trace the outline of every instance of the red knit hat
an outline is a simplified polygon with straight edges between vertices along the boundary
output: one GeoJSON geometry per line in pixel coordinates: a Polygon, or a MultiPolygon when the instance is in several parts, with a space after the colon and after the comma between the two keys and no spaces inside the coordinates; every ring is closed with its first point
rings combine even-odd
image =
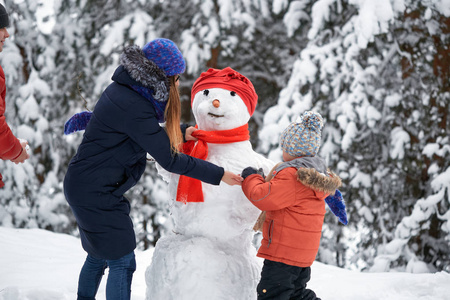
{"type": "Polygon", "coordinates": [[[199,91],[212,88],[220,88],[236,92],[244,102],[248,109],[250,116],[254,113],[258,98],[253,85],[250,80],[238,72],[229,67],[222,70],[211,68],[206,72],[203,72],[193,85],[191,93],[191,106],[195,96],[199,91]]]}

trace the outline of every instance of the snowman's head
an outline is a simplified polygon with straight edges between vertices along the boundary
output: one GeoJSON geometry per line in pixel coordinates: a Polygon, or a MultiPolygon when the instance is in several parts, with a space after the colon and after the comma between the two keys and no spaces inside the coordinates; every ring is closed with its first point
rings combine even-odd
{"type": "Polygon", "coordinates": [[[199,129],[210,131],[213,130],[227,130],[239,127],[246,124],[249,120],[254,111],[257,101],[257,95],[251,82],[244,76],[228,67],[222,70],[210,69],[206,72],[202,73],[193,86],[191,95],[192,99],[191,103],[194,116],[199,129]]]}
{"type": "Polygon", "coordinates": [[[198,92],[194,97],[192,104],[193,113],[199,129],[211,131],[212,130],[226,130],[239,127],[247,123],[250,118],[250,115],[245,104],[236,92],[220,88],[210,88],[198,92]]]}

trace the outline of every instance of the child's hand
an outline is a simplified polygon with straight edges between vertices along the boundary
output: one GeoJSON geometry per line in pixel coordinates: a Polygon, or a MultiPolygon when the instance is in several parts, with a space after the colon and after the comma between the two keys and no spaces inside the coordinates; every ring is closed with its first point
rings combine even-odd
{"type": "Polygon", "coordinates": [[[257,171],[255,168],[251,167],[247,167],[242,171],[241,175],[244,179],[249,176],[253,174],[258,174],[265,178],[264,172],[262,168],[259,168],[257,171]]]}

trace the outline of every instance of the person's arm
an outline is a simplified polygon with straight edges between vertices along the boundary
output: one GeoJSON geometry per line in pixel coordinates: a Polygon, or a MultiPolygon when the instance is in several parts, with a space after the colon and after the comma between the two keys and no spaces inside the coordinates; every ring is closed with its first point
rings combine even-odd
{"type": "Polygon", "coordinates": [[[225,172],[223,168],[211,163],[181,153],[173,154],[171,151],[169,139],[165,131],[159,124],[155,116],[154,110],[150,103],[144,105],[138,102],[134,107],[130,107],[125,122],[125,130],[128,135],[147,152],[166,170],[170,172],[195,178],[207,183],[218,185],[222,179],[229,184],[236,181],[237,175],[233,176],[225,172]]]}
{"type": "Polygon", "coordinates": [[[0,112],[0,159],[5,160],[11,160],[16,159],[20,156],[23,149],[21,144],[19,140],[14,136],[6,122],[4,115],[0,112]]]}
{"type": "Polygon", "coordinates": [[[180,128],[183,138],[183,142],[184,142],[188,141],[186,139],[186,129],[191,125],[185,124],[180,124],[180,128]]]}
{"type": "Polygon", "coordinates": [[[6,93],[5,88],[5,76],[2,68],[0,65],[0,159],[5,160],[9,160],[17,158],[20,155],[22,148],[18,139],[14,136],[7,123],[4,115],[5,113],[5,97],[6,93]]]}
{"type": "Polygon", "coordinates": [[[266,211],[278,210],[289,206],[293,205],[295,201],[296,186],[296,180],[292,178],[292,174],[283,170],[278,173],[274,178],[267,182],[265,180],[260,174],[253,174],[246,177],[242,183],[242,189],[249,201],[261,210],[266,211]]]}
{"type": "MultiPolygon", "coordinates": [[[[231,172],[227,171],[225,171],[223,176],[221,180],[230,185],[241,185],[243,178],[240,176],[231,172]]],[[[199,140],[195,137],[191,134],[198,129],[197,128],[192,126],[186,125],[186,126],[183,132],[184,139],[185,143],[187,141],[195,141],[199,140]]]]}
{"type": "Polygon", "coordinates": [[[240,176],[231,172],[227,171],[225,171],[223,176],[221,180],[228,184],[229,185],[241,185],[243,180],[244,179],[240,176]]]}

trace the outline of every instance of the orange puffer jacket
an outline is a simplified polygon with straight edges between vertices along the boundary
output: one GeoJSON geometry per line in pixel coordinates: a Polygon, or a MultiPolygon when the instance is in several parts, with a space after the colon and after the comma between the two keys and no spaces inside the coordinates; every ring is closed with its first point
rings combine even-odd
{"type": "Polygon", "coordinates": [[[297,159],[291,162],[277,165],[271,175],[276,174],[267,182],[262,176],[255,174],[249,176],[242,182],[242,189],[249,200],[257,207],[267,213],[263,226],[263,239],[258,252],[259,257],[299,267],[309,267],[315,259],[319,248],[322,228],[325,211],[325,199],[329,194],[333,194],[341,183],[340,178],[326,169],[325,164],[320,157],[306,157],[297,159]],[[313,164],[305,164],[301,162],[314,161],[313,164]],[[320,168],[311,167],[318,164],[320,168]]]}

